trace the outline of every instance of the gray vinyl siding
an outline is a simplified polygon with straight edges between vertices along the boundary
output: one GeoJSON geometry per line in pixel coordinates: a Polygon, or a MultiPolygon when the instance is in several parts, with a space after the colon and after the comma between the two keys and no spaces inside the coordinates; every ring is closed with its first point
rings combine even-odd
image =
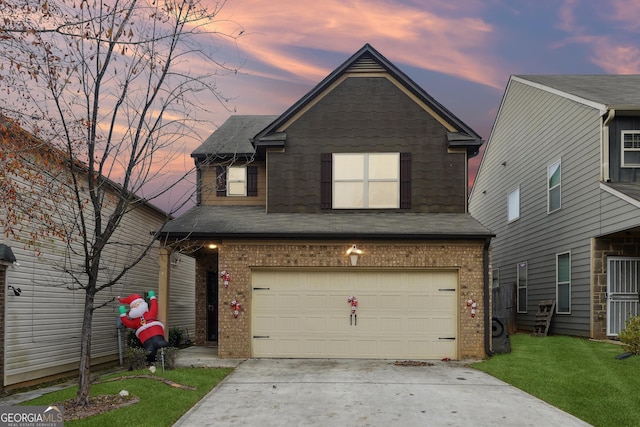
{"type": "Polygon", "coordinates": [[[551,332],[581,336],[590,336],[590,254],[591,238],[599,226],[600,218],[595,212],[599,204],[600,119],[598,110],[512,80],[508,87],[474,185],[469,207],[471,215],[497,234],[492,241],[492,268],[500,268],[500,284],[516,283],[516,263],[523,261],[528,262],[528,301],[526,314],[518,314],[518,328],[532,329],[539,299],[556,299],[556,283],[555,270],[557,253],[571,251],[571,314],[554,315],[551,332]],[[562,209],[551,214],[547,214],[547,166],[560,159],[562,163],[562,209]],[[520,219],[507,224],[507,192],[520,185],[520,219]]]}
{"type": "Polygon", "coordinates": [[[600,191],[598,204],[602,219],[595,235],[600,236],[622,231],[640,226],[640,209],[637,204],[632,204],[616,196],[605,191],[600,191]]]}

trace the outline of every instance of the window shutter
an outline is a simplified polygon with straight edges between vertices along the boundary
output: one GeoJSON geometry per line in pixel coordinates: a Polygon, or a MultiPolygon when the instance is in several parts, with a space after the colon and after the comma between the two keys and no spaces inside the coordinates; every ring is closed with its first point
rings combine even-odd
{"type": "Polygon", "coordinates": [[[321,195],[321,209],[332,209],[332,153],[321,153],[321,189],[320,187],[321,195]]]}
{"type": "Polygon", "coordinates": [[[411,153],[400,153],[400,209],[411,209],[411,153]]]}
{"type": "Polygon", "coordinates": [[[226,196],[226,168],[223,166],[216,166],[216,196],[221,197],[226,196]]]}
{"type": "Polygon", "coordinates": [[[258,195],[258,170],[257,166],[247,166],[247,196],[252,196],[254,197],[258,195]]]}

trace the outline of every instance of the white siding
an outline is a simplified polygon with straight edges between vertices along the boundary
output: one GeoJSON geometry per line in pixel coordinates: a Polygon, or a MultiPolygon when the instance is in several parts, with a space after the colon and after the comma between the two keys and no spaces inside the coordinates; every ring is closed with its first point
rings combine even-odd
{"type": "MultiPolygon", "coordinates": [[[[68,280],[57,268],[64,262],[65,244],[52,240],[41,243],[41,256],[36,256],[33,251],[24,248],[24,244],[5,239],[4,243],[11,247],[20,264],[19,268],[9,267],[7,271],[7,283],[22,289],[20,297],[8,293],[5,309],[5,386],[75,369],[79,360],[81,332],[85,294],[83,290],[70,290],[68,280]]],[[[94,311],[92,337],[92,357],[117,360],[118,352],[116,323],[118,302],[115,297],[153,290],[157,292],[159,270],[157,244],[149,254],[114,286],[97,293],[95,306],[105,305],[94,311]]],[[[156,211],[144,206],[125,216],[112,242],[104,251],[104,269],[100,273],[103,281],[112,276],[133,258],[137,257],[144,246],[148,244],[151,238],[150,232],[162,226],[162,216],[156,211]]],[[[181,326],[193,331],[195,322],[194,302],[194,263],[191,258],[180,256],[181,261],[175,269],[170,290],[171,305],[169,316],[169,326],[181,326]]],[[[82,262],[83,257],[75,256],[72,262],[82,262]]]]}
{"type": "Polygon", "coordinates": [[[171,303],[169,307],[169,328],[179,327],[187,330],[191,339],[194,340],[195,327],[195,259],[185,255],[177,254],[179,260],[171,267],[170,276],[170,297],[171,303]]]}

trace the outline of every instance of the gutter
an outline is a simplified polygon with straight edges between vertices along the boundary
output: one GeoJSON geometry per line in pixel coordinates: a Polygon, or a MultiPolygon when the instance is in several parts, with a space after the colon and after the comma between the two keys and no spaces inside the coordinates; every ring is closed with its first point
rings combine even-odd
{"type": "Polygon", "coordinates": [[[488,356],[492,356],[494,353],[491,348],[491,330],[492,332],[491,317],[490,293],[489,268],[489,249],[491,237],[486,237],[483,250],[483,257],[484,301],[484,310],[485,314],[484,319],[484,344],[485,352],[488,356]]]}
{"type": "Polygon", "coordinates": [[[606,118],[603,123],[602,131],[601,136],[601,158],[602,162],[601,171],[601,178],[603,182],[610,182],[610,173],[609,162],[610,158],[609,139],[609,124],[613,119],[615,117],[616,111],[615,109],[609,109],[608,114],[606,118]]]}

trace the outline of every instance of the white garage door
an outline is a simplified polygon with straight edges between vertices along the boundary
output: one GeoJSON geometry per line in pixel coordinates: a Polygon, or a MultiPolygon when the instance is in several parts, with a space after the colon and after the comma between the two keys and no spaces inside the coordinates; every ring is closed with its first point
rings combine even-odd
{"type": "Polygon", "coordinates": [[[457,358],[457,298],[458,280],[456,271],[367,271],[357,270],[331,271],[253,270],[252,275],[252,357],[417,359],[457,358]],[[355,296],[359,303],[355,315],[351,317],[351,306],[347,301],[350,296],[355,296]]]}

